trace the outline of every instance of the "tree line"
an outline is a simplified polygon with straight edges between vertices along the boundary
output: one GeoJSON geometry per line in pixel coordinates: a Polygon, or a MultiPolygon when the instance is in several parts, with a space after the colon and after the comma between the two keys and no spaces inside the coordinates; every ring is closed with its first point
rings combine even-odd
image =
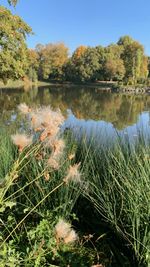
{"type": "MultiPolygon", "coordinates": [[[[5,82],[9,79],[18,79],[26,77],[32,81],[41,80],[52,80],[78,82],[93,82],[101,80],[108,81],[116,81],[128,84],[144,83],[148,80],[150,66],[149,59],[145,54],[143,45],[129,36],[124,36],[120,38],[116,44],[111,44],[106,47],[99,45],[95,47],[85,46],[82,45],[76,48],[76,49],[70,57],[69,50],[64,43],[56,43],[54,44],[50,43],[45,45],[39,44],[33,49],[28,49],[26,43],[26,37],[28,34],[32,34],[32,29],[18,16],[12,14],[9,10],[2,6],[0,6],[0,79],[5,82]]],[[[10,1],[8,2],[15,5],[17,1],[10,1]]]]}
{"type": "Polygon", "coordinates": [[[70,58],[68,55],[68,48],[62,43],[42,45],[37,45],[35,49],[29,51],[30,55],[31,65],[32,72],[36,72],[37,76],[41,79],[52,79],[69,81],[78,82],[92,82],[100,80],[104,80],[107,81],[111,80],[118,81],[122,81],[126,83],[135,84],[138,82],[144,83],[147,80],[149,72],[148,69],[148,57],[145,55],[144,48],[140,43],[134,40],[129,36],[124,36],[120,38],[116,44],[111,44],[106,47],[99,46],[93,47],[79,46],[74,52],[70,58]]]}

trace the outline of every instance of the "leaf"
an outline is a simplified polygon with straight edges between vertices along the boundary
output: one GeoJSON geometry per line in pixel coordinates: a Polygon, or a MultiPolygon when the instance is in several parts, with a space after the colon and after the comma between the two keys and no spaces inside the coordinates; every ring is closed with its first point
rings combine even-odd
{"type": "Polygon", "coordinates": [[[4,206],[3,205],[0,209],[0,213],[3,213],[5,211],[6,207],[4,206]]]}
{"type": "Polygon", "coordinates": [[[13,206],[16,206],[16,202],[8,201],[6,201],[5,204],[5,206],[10,208],[11,210],[13,206]]]}
{"type": "Polygon", "coordinates": [[[25,213],[29,211],[29,208],[26,208],[22,211],[25,213]]]}

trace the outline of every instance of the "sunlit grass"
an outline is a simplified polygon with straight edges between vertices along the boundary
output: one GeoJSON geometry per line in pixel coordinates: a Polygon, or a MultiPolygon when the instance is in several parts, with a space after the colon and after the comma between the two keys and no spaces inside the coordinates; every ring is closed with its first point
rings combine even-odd
{"type": "Polygon", "coordinates": [[[7,263],[17,266],[45,266],[49,264],[56,266],[64,266],[74,264],[70,266],[91,266],[95,264],[103,264],[102,266],[147,266],[150,262],[150,228],[149,224],[150,212],[150,143],[144,141],[144,137],[140,135],[133,147],[127,138],[125,143],[118,137],[118,141],[110,146],[97,145],[92,137],[89,143],[86,138],[76,141],[70,131],[59,132],[59,112],[57,119],[49,124],[49,119],[55,113],[49,110],[50,117],[46,117],[41,109],[33,112],[26,118],[32,120],[32,116],[36,117],[36,129],[29,129],[34,138],[32,144],[26,143],[20,151],[20,143],[13,141],[5,128],[0,130],[0,215],[0,256],[2,260],[2,267],[7,263]],[[67,240],[74,240],[73,244],[65,244],[61,238],[56,238],[55,231],[57,223],[61,221],[73,223],[72,234],[67,240]],[[58,164],[57,169],[48,162],[50,158],[55,159],[58,164]],[[51,129],[55,123],[55,132],[51,129]]]}

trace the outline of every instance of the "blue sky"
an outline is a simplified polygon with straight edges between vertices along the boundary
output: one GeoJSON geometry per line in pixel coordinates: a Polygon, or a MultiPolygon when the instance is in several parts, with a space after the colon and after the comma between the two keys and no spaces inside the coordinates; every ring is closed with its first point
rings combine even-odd
{"type": "MultiPolygon", "coordinates": [[[[51,42],[55,42],[62,41],[69,47],[71,52],[80,45],[87,45],[91,46],[102,45],[107,45],[111,43],[117,42],[120,36],[126,35],[130,35],[135,39],[141,42],[144,46],[147,54],[150,55],[150,0],[76,0],[20,0],[16,8],[11,8],[13,12],[21,16],[32,28],[35,34],[27,39],[28,46],[33,49],[37,43],[45,44],[51,42]]],[[[7,0],[0,0],[0,4],[7,6],[7,0]]]]}

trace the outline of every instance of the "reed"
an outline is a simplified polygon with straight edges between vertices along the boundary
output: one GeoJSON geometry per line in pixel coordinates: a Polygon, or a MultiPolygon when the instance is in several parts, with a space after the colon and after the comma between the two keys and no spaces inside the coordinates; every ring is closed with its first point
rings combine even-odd
{"type": "MultiPolygon", "coordinates": [[[[37,117],[39,129],[26,129],[31,132],[33,138],[26,137],[25,133],[20,132],[15,135],[11,136],[7,134],[7,130],[0,131],[1,137],[0,162],[1,166],[0,171],[1,182],[0,193],[0,249],[1,267],[6,266],[8,264],[12,266],[45,266],[49,264],[57,266],[67,266],[72,260],[74,264],[84,266],[90,266],[98,261],[96,253],[93,249],[84,247],[82,237],[78,238],[78,233],[71,225],[71,221],[76,221],[77,219],[73,211],[74,206],[81,192],[80,187],[75,179],[79,179],[80,175],[79,164],[75,161],[74,154],[76,149],[74,143],[67,144],[67,136],[63,137],[59,130],[60,120],[62,117],[59,112],[55,114],[49,109],[50,115],[58,115],[51,119],[57,118],[54,127],[56,131],[49,127],[49,123],[43,123],[44,118],[42,109],[32,112],[31,116],[25,113],[26,119],[32,120],[32,114],[38,116],[40,113],[40,118],[37,117]],[[62,238],[58,237],[58,225],[62,222],[68,226],[67,234],[62,238]],[[57,170],[48,162],[51,157],[55,159],[58,164],[57,170]],[[45,138],[40,138],[45,131],[46,133],[45,138]],[[77,250],[80,245],[80,251],[77,250]]],[[[48,116],[46,120],[48,122],[48,116]]]]}
{"type": "Polygon", "coordinates": [[[124,251],[129,255],[132,250],[131,257],[132,266],[149,266],[150,262],[150,226],[149,222],[150,216],[150,170],[149,166],[150,162],[150,145],[149,141],[145,142],[144,137],[140,133],[139,138],[133,146],[129,141],[129,139],[124,142],[122,142],[118,136],[118,141],[109,149],[101,147],[97,149],[90,144],[86,145],[81,142],[79,152],[80,161],[84,163],[83,172],[87,174],[86,179],[88,182],[88,189],[82,191],[82,194],[92,203],[93,207],[99,215],[96,221],[102,222],[108,230],[109,229],[116,238],[116,246],[121,248],[120,242],[124,243],[124,251]],[[81,150],[82,152],[82,158],[81,155],[81,150]]]}
{"type": "Polygon", "coordinates": [[[148,138],[145,140],[141,133],[132,145],[129,138],[123,140],[118,136],[117,141],[108,145],[97,144],[93,137],[87,140],[85,136],[77,141],[70,130],[62,132],[61,127],[64,119],[60,112],[53,111],[49,108],[32,110],[23,104],[19,109],[23,111],[24,120],[29,120],[26,129],[32,138],[26,136],[24,132],[17,133],[17,142],[16,135],[11,138],[6,129],[1,129],[0,135],[0,253],[2,267],[9,263],[13,266],[45,266],[49,264],[56,266],[66,266],[71,263],[75,266],[102,266],[106,267],[115,266],[136,266],[149,267],[150,261],[150,226],[149,222],[150,216],[150,143],[148,138]]]}

